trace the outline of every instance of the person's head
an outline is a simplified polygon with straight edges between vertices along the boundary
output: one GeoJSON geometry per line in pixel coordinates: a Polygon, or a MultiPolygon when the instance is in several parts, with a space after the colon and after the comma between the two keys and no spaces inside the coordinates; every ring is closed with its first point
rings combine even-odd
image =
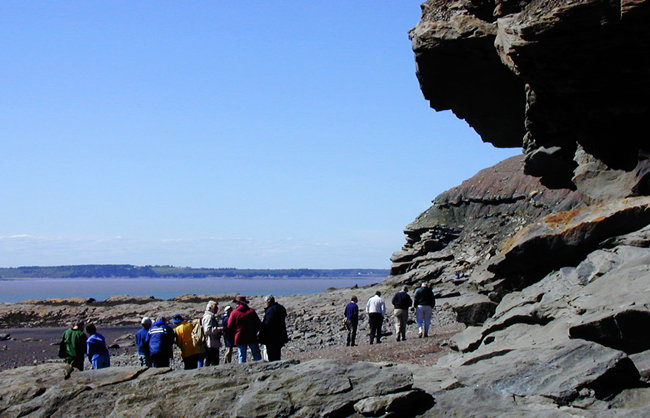
{"type": "Polygon", "coordinates": [[[75,329],[82,330],[83,332],[84,328],[85,322],[82,320],[78,320],[73,324],[72,329],[75,329]]]}
{"type": "Polygon", "coordinates": [[[172,323],[176,325],[178,325],[184,322],[184,319],[181,314],[175,314],[172,319],[172,323]]]}
{"type": "Polygon", "coordinates": [[[351,301],[357,303],[358,301],[358,300],[357,296],[352,296],[351,299],[351,301]]]}
{"type": "Polygon", "coordinates": [[[160,315],[156,317],[156,323],[160,323],[165,324],[167,323],[167,318],[164,316],[160,315]]]}
{"type": "Polygon", "coordinates": [[[404,292],[408,292],[409,288],[408,290],[408,286],[403,286],[403,289],[402,289],[404,292]]]}
{"type": "Polygon", "coordinates": [[[216,301],[212,300],[210,300],[207,304],[206,306],[206,310],[211,312],[216,313],[218,310],[218,306],[216,301]]]}
{"type": "Polygon", "coordinates": [[[91,324],[86,325],[85,329],[88,334],[91,335],[95,334],[97,332],[96,327],[94,324],[90,323],[91,324]]]}
{"type": "Polygon", "coordinates": [[[152,322],[151,318],[144,316],[141,321],[141,325],[146,329],[148,329],[151,327],[152,323],[152,322]]]}
{"type": "Polygon", "coordinates": [[[376,291],[375,295],[377,296],[381,296],[381,292],[380,291],[376,291]]]}
{"type": "Polygon", "coordinates": [[[272,305],[275,303],[275,299],[273,295],[271,294],[268,295],[264,297],[264,301],[265,301],[267,305],[272,305]]]}
{"type": "Polygon", "coordinates": [[[248,305],[249,303],[249,302],[244,295],[239,295],[232,301],[240,305],[248,305]]]}
{"type": "Polygon", "coordinates": [[[428,283],[424,282],[423,282],[421,286],[422,287],[426,288],[429,287],[428,283]]]}
{"type": "Polygon", "coordinates": [[[224,312],[224,313],[228,314],[232,311],[232,307],[229,305],[227,305],[223,308],[224,312]]]}

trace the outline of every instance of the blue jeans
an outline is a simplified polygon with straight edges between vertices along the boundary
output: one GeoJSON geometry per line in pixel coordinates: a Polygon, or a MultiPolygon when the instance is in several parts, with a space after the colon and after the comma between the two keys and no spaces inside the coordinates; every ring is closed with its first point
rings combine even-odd
{"type": "Polygon", "coordinates": [[[110,367],[110,357],[108,356],[99,356],[92,360],[92,369],[96,370],[99,369],[110,367]]]}
{"type": "Polygon", "coordinates": [[[238,350],[238,355],[239,363],[246,363],[247,357],[247,349],[250,348],[254,361],[258,361],[261,360],[261,354],[259,346],[256,342],[255,344],[243,345],[237,346],[238,350]]]}

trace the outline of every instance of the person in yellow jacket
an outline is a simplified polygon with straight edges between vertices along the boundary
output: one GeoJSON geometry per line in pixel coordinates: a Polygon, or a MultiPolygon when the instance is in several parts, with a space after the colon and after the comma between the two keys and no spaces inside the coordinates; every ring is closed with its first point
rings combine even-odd
{"type": "Polygon", "coordinates": [[[173,316],[172,322],[176,325],[174,330],[176,337],[176,345],[180,348],[182,361],[183,361],[185,370],[195,369],[198,367],[198,363],[200,356],[200,347],[194,345],[192,337],[192,333],[194,326],[192,323],[187,323],[179,313],[173,316]]]}

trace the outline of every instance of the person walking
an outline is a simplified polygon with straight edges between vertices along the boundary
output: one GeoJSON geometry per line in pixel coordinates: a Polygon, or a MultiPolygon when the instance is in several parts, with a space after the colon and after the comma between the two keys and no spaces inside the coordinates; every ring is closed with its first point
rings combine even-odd
{"type": "Polygon", "coordinates": [[[98,333],[94,324],[88,324],[86,327],[86,331],[89,336],[87,339],[87,356],[92,365],[92,369],[95,370],[110,367],[110,354],[107,347],[105,338],[102,334],[98,333]]]}
{"type": "Polygon", "coordinates": [[[352,296],[350,302],[346,306],[344,314],[346,319],[346,327],[348,331],[347,337],[346,346],[356,346],[356,338],[358,323],[358,314],[359,310],[358,305],[358,300],[357,296],[352,296]]]}
{"type": "Polygon", "coordinates": [[[288,341],[286,322],[287,313],[285,308],[276,301],[273,295],[268,295],[264,298],[266,305],[264,316],[259,333],[258,338],[260,343],[266,346],[268,361],[277,361],[281,359],[281,349],[288,341]]]}
{"type": "Polygon", "coordinates": [[[194,325],[185,321],[181,314],[177,314],[173,316],[172,321],[175,326],[174,330],[175,336],[175,341],[181,352],[181,358],[184,364],[184,370],[197,369],[200,355],[200,348],[194,344],[192,336],[194,325]]]}
{"type": "Polygon", "coordinates": [[[223,308],[224,312],[220,318],[221,326],[223,329],[223,334],[224,346],[226,347],[224,357],[224,363],[227,364],[232,362],[232,356],[234,343],[232,339],[232,336],[227,327],[229,317],[232,311],[232,307],[229,305],[227,305],[223,308]]]}
{"type": "Polygon", "coordinates": [[[204,366],[212,366],[219,365],[220,354],[219,350],[221,346],[221,335],[223,331],[223,327],[220,327],[216,315],[218,311],[217,301],[211,300],[207,303],[205,312],[202,321],[203,330],[206,338],[205,359],[204,366]]]}
{"type": "Polygon", "coordinates": [[[381,343],[381,335],[384,316],[386,312],[385,302],[381,297],[381,292],[376,290],[376,294],[368,300],[366,307],[366,311],[369,317],[370,333],[370,344],[373,344],[374,338],[378,344],[381,343]]]}
{"type": "Polygon", "coordinates": [[[228,330],[232,333],[235,346],[238,348],[238,357],[239,363],[246,363],[247,359],[247,350],[250,349],[254,360],[257,361],[261,360],[261,354],[257,339],[257,334],[261,326],[261,322],[255,310],[249,307],[249,302],[245,296],[238,295],[234,301],[238,305],[231,314],[228,321],[228,330]]]}
{"type": "Polygon", "coordinates": [[[167,319],[163,316],[158,316],[148,332],[147,341],[150,351],[152,366],[155,368],[170,367],[170,359],[173,358],[173,347],[175,340],[175,335],[174,331],[167,323],[167,319]]]}
{"type": "Polygon", "coordinates": [[[414,302],[416,313],[416,319],[418,326],[418,338],[428,337],[429,328],[432,317],[432,312],[435,305],[435,298],[432,291],[429,287],[428,283],[422,283],[421,287],[416,290],[414,296],[414,302]]]}
{"type": "Polygon", "coordinates": [[[86,346],[87,336],[83,333],[84,325],[84,321],[79,320],[69,329],[64,332],[62,338],[62,344],[64,345],[65,353],[64,362],[83,372],[84,366],[84,360],[87,348],[86,346]]]}
{"type": "Polygon", "coordinates": [[[413,304],[412,298],[408,295],[408,287],[404,286],[401,291],[397,292],[392,299],[392,303],[394,307],[394,316],[396,321],[395,326],[397,337],[397,342],[406,340],[406,329],[408,318],[408,312],[413,304]]]}
{"type": "Polygon", "coordinates": [[[135,339],[136,345],[138,349],[139,360],[140,366],[148,367],[152,367],[150,352],[148,342],[148,332],[152,325],[152,320],[148,317],[143,317],[141,321],[142,328],[135,334],[135,339]]]}

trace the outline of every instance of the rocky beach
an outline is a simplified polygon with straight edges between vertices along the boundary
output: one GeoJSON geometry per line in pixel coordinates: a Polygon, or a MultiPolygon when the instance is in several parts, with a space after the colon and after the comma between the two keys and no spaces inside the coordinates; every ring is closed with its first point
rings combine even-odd
{"type": "MultiPolygon", "coordinates": [[[[141,316],[182,314],[192,319],[202,313],[207,300],[213,298],[223,307],[236,295],[188,295],[171,300],[117,296],[102,300],[55,300],[0,304],[0,328],[12,330],[11,340],[0,341],[4,372],[0,372],[0,415],[10,417],[183,417],[188,416],[247,417],[460,417],[606,418],[650,416],[650,152],[644,121],[650,120],[650,25],[650,0],[636,0],[605,3],[592,0],[522,1],[470,1],[440,0],[423,3],[421,21],[410,32],[420,88],[433,110],[450,110],[466,122],[487,142],[499,147],[520,147],[524,153],[487,168],[439,196],[405,229],[406,243],[393,254],[390,275],[377,285],[277,299],[289,312],[288,324],[291,341],[284,349],[284,361],[225,365],[193,370],[137,368],[129,337],[141,316]],[[353,293],[359,297],[361,307],[379,289],[387,300],[404,284],[414,288],[429,282],[437,298],[433,336],[413,339],[415,326],[411,323],[406,341],[396,342],[387,323],[385,344],[371,346],[363,341],[368,329],[366,314],[362,312],[359,347],[344,347],[343,308],[353,293]],[[76,318],[92,321],[111,334],[116,368],[79,372],[51,359],[60,326],[76,318]]],[[[261,312],[262,295],[253,295],[251,305],[261,312]]]]}
{"type": "MultiPolygon", "coordinates": [[[[61,324],[70,324],[77,318],[83,318],[96,324],[100,332],[106,337],[115,365],[137,365],[138,361],[134,341],[134,334],[139,328],[139,319],[143,316],[165,315],[169,318],[178,312],[186,318],[198,318],[202,316],[207,300],[217,300],[220,306],[235,305],[232,301],[235,295],[216,295],[210,296],[186,295],[170,300],[160,300],[153,297],[142,297],[116,296],[103,301],[90,302],[82,299],[62,300],[29,301],[18,303],[0,303],[0,325],[0,371],[16,367],[61,362],[56,357],[58,343],[65,328],[61,324]]],[[[291,340],[283,350],[283,358],[298,360],[318,358],[337,358],[342,356],[360,360],[384,361],[411,360],[417,364],[433,364],[441,354],[450,350],[439,345],[465,326],[456,322],[452,312],[439,307],[433,320],[435,331],[428,340],[422,341],[412,338],[410,344],[398,344],[399,350],[373,350],[367,343],[368,322],[363,312],[359,329],[359,346],[353,349],[344,347],[346,332],[342,325],[342,313],[345,305],[352,295],[357,295],[360,299],[373,294],[375,286],[364,288],[336,289],[312,295],[297,295],[277,298],[288,310],[287,324],[291,340]]],[[[395,343],[392,317],[384,325],[385,343],[395,343]]],[[[251,296],[251,306],[263,315],[263,295],[251,296]]],[[[410,313],[410,336],[416,337],[417,332],[414,314],[410,313]]],[[[182,366],[177,349],[173,368],[181,370],[182,366]]]]}

